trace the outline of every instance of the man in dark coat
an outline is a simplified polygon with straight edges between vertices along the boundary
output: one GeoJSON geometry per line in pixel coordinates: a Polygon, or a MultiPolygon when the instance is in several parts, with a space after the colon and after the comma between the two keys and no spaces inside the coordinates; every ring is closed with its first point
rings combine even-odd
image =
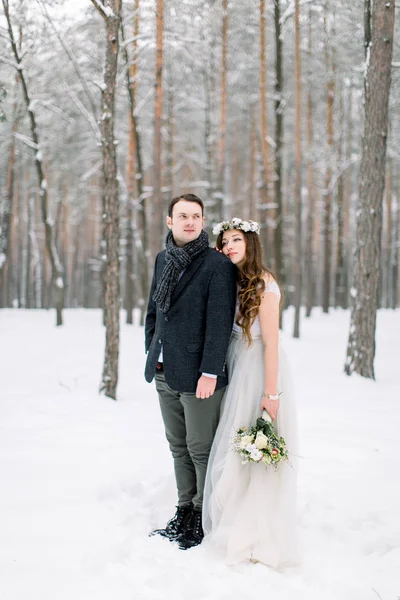
{"type": "Polygon", "coordinates": [[[209,247],[208,236],[204,230],[203,201],[193,194],[186,194],[171,200],[166,224],[170,230],[166,242],[166,249],[157,254],[148,305],[145,328],[147,358],[144,378],[149,382],[155,379],[166,435],[173,458],[179,503],[176,512],[165,528],[153,532],[178,541],[180,549],[188,549],[202,542],[203,535],[201,516],[204,484],[209,454],[219,418],[220,406],[227,380],[225,360],[233,323],[236,301],[236,268],[229,259],[209,247]]]}

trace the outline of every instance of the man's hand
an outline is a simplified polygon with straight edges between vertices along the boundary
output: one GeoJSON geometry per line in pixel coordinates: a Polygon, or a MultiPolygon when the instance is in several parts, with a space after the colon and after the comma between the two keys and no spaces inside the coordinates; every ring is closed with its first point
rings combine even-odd
{"type": "Polygon", "coordinates": [[[196,392],[196,397],[199,398],[204,399],[208,398],[214,393],[216,385],[216,378],[212,378],[202,375],[198,381],[196,392]]]}

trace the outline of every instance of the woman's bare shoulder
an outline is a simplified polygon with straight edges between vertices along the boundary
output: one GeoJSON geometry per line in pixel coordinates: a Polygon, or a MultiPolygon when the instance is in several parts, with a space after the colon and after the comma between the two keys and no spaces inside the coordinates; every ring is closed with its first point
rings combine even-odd
{"type": "Polygon", "coordinates": [[[278,285],[276,280],[272,274],[268,272],[265,271],[262,276],[263,279],[266,285],[269,284],[274,284],[278,285]]]}

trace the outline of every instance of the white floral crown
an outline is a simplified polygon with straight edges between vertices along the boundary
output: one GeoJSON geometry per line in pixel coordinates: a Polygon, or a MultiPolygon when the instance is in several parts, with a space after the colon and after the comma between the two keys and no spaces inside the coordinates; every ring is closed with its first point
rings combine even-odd
{"type": "Polygon", "coordinates": [[[212,231],[214,235],[218,235],[223,232],[229,230],[236,229],[241,230],[245,232],[253,232],[260,236],[260,227],[258,223],[251,220],[245,221],[239,218],[234,218],[230,221],[222,221],[214,226],[212,231]]]}

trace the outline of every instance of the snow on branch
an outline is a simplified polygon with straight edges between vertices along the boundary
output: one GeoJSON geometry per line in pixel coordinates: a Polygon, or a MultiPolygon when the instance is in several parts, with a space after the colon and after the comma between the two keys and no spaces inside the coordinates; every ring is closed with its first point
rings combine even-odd
{"type": "Polygon", "coordinates": [[[101,13],[103,17],[108,18],[116,18],[116,16],[110,6],[105,6],[99,1],[101,0],[92,0],[92,2],[97,10],[101,13]]]}
{"type": "Polygon", "coordinates": [[[15,138],[24,143],[31,148],[38,150],[38,146],[32,139],[25,135],[17,132],[14,133],[15,138]]]}
{"type": "Polygon", "coordinates": [[[80,182],[84,182],[90,177],[94,174],[101,168],[102,164],[102,160],[99,160],[87,171],[80,177],[80,182]]]}
{"type": "Polygon", "coordinates": [[[2,56],[0,56],[0,62],[1,62],[10,66],[18,70],[21,68],[19,64],[13,61],[2,56]]]}

